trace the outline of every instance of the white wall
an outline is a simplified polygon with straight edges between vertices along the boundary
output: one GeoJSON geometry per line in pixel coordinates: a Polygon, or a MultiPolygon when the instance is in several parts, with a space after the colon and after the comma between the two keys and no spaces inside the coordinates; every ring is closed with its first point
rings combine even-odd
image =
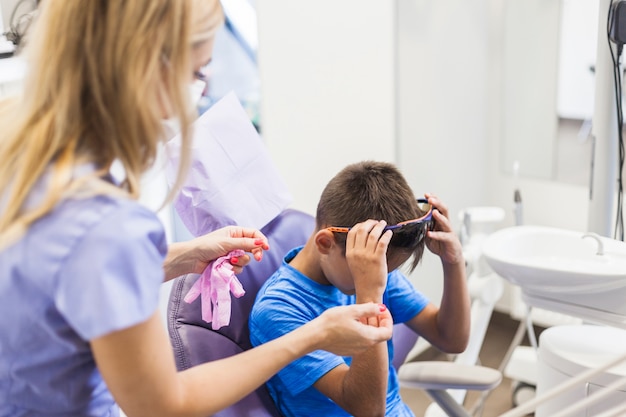
{"type": "MultiPolygon", "coordinates": [[[[399,151],[397,161],[416,193],[429,192],[437,194],[448,205],[453,226],[458,226],[457,214],[463,207],[486,204],[488,143],[488,86],[491,79],[489,64],[490,40],[489,0],[432,2],[427,0],[397,0],[398,57],[397,66],[398,82],[396,91],[398,132],[397,140],[399,151]]],[[[442,274],[439,259],[427,252],[422,265],[411,277],[417,287],[428,295],[437,304],[442,290],[442,274]]]]}
{"type": "Polygon", "coordinates": [[[560,0],[512,0],[504,2],[501,17],[503,79],[502,88],[502,142],[507,143],[501,154],[501,170],[511,173],[515,160],[520,162],[520,171],[529,177],[549,179],[554,178],[555,167],[554,158],[556,146],[557,122],[557,84],[559,45],[560,0]]]}
{"type": "Polygon", "coordinates": [[[366,159],[394,161],[396,148],[395,97],[395,20],[394,3],[375,0],[322,0],[307,2],[284,0],[265,0],[257,3],[259,26],[259,65],[261,84],[261,102],[262,134],[275,161],[294,196],[294,207],[314,214],[319,195],[329,179],[348,163],[366,159]]]}
{"type": "MultiPolygon", "coordinates": [[[[294,3],[286,0],[267,0],[258,4],[263,134],[270,150],[294,194],[294,206],[313,212],[320,192],[330,177],[348,163],[368,158],[393,161],[401,167],[416,193],[433,192],[445,199],[453,216],[466,205],[484,204],[487,185],[487,98],[489,31],[488,1],[468,3],[460,0],[443,3],[426,1],[400,0],[395,2],[359,1],[294,3]],[[456,8],[458,13],[450,13],[450,7],[456,8]]],[[[438,303],[441,286],[441,273],[438,259],[427,258],[415,277],[420,288],[438,303]]]]}
{"type": "Polygon", "coordinates": [[[485,198],[487,174],[485,167],[487,161],[488,117],[489,50],[490,46],[489,29],[488,0],[435,2],[424,0],[398,0],[398,74],[397,97],[399,163],[416,192],[428,191],[440,195],[454,213],[469,205],[483,204],[485,198]]]}
{"type": "MultiPolygon", "coordinates": [[[[502,170],[502,148],[506,50],[504,42],[506,6],[501,0],[451,0],[444,2],[421,0],[398,0],[391,2],[349,0],[345,1],[291,2],[287,0],[267,0],[258,4],[263,135],[273,156],[294,194],[296,207],[312,212],[325,182],[347,163],[368,158],[394,161],[400,166],[416,193],[428,191],[438,194],[448,204],[454,226],[458,227],[457,212],[466,206],[497,205],[506,209],[507,216],[502,226],[512,226],[513,178],[502,170]]],[[[522,178],[519,184],[522,191],[525,222],[581,230],[587,227],[587,188],[522,178]]],[[[423,265],[411,278],[433,301],[438,302],[441,289],[440,267],[437,259],[426,257],[423,265]]],[[[520,124],[520,137],[532,134],[532,127],[520,124]]],[[[546,34],[537,29],[532,35],[539,39],[546,34]]]]}

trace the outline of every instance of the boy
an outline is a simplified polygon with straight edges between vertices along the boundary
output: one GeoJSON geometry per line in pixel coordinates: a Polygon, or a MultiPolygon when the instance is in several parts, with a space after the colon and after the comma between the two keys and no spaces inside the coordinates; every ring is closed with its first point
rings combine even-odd
{"type": "MultiPolygon", "coordinates": [[[[447,217],[447,209],[434,195],[425,195],[433,210],[426,213],[422,211],[405,179],[395,166],[387,163],[367,161],[347,166],[330,181],[323,192],[317,208],[316,228],[303,248],[294,249],[286,255],[282,266],[264,285],[259,292],[250,317],[251,344],[259,345],[288,332],[311,320],[332,306],[370,302],[386,304],[396,323],[404,322],[441,351],[457,353],[465,349],[469,333],[469,298],[466,287],[465,268],[460,242],[454,233],[447,217]],[[411,257],[413,270],[421,258],[425,246],[441,258],[444,275],[444,288],[440,309],[427,301],[397,269],[411,257]],[[421,219],[400,224],[408,219],[421,219]]],[[[268,381],[267,385],[276,404],[285,416],[414,416],[400,398],[396,372],[391,365],[393,347],[391,341],[374,346],[364,353],[353,357],[340,357],[324,351],[318,351],[293,362],[268,381]]]]}

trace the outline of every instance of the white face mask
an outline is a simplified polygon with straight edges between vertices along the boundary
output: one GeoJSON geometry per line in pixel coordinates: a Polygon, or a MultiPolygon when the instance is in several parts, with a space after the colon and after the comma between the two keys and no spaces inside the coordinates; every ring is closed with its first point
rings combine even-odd
{"type": "Polygon", "coordinates": [[[193,83],[189,85],[189,95],[193,106],[196,107],[198,106],[201,99],[206,88],[206,81],[201,80],[197,78],[193,83]]]}
{"type": "MultiPolygon", "coordinates": [[[[206,87],[206,82],[202,80],[196,79],[193,83],[189,84],[188,88],[188,92],[190,99],[190,105],[195,109],[197,109],[202,98],[204,91],[206,87]]],[[[165,139],[169,140],[180,132],[180,125],[179,120],[173,117],[169,117],[171,118],[163,119],[162,123],[164,127],[165,135],[165,139]]]]}
{"type": "Polygon", "coordinates": [[[180,124],[178,118],[171,118],[163,119],[161,122],[163,127],[164,137],[164,141],[168,141],[178,134],[180,131],[180,124]]]}

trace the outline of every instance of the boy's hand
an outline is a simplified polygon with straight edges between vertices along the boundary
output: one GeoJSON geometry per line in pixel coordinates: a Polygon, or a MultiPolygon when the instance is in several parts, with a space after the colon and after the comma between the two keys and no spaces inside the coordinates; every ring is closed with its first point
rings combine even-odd
{"type": "Polygon", "coordinates": [[[370,302],[380,303],[387,283],[387,266],[386,251],[392,235],[391,231],[382,232],[386,225],[385,221],[368,220],[352,227],[347,236],[346,245],[346,259],[354,281],[357,303],[370,302]]]}
{"type": "Polygon", "coordinates": [[[439,256],[444,263],[451,264],[464,263],[461,244],[452,227],[448,218],[448,209],[434,194],[424,194],[428,201],[436,210],[433,210],[433,217],[435,221],[435,226],[434,230],[428,232],[426,236],[426,245],[431,252],[439,256]]]}

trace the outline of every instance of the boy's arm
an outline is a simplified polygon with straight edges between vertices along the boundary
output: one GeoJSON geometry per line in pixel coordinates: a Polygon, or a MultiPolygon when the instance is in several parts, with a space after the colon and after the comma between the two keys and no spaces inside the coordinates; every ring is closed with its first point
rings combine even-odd
{"type": "Polygon", "coordinates": [[[454,353],[459,353],[465,350],[469,338],[470,322],[470,298],[468,293],[464,262],[461,245],[457,237],[454,233],[447,217],[447,209],[436,196],[428,195],[429,201],[437,210],[432,211],[436,222],[436,229],[427,233],[427,245],[429,250],[441,258],[444,278],[443,293],[439,308],[432,304],[427,305],[422,311],[407,323],[414,330],[436,347],[445,352],[454,353]]]}
{"type": "MultiPolygon", "coordinates": [[[[386,341],[373,346],[362,354],[354,355],[350,366],[343,364],[333,369],[315,382],[314,387],[350,414],[357,416],[385,416],[389,361],[386,341]]],[[[383,314],[390,319],[390,314],[387,309],[383,314]]]]}
{"type": "Polygon", "coordinates": [[[466,285],[464,265],[460,267],[460,271],[453,265],[444,266],[444,287],[440,307],[430,303],[418,314],[405,324],[411,328],[440,350],[449,353],[460,353],[465,350],[469,338],[470,318],[470,303],[466,285]]]}
{"type": "Polygon", "coordinates": [[[388,361],[386,343],[380,343],[363,354],[353,356],[351,366],[343,365],[338,366],[327,373],[315,383],[314,387],[333,401],[351,415],[360,416],[385,416],[388,372],[388,361]]]}
{"type": "MultiPolygon", "coordinates": [[[[315,382],[314,387],[352,415],[365,416],[385,416],[389,361],[387,345],[384,341],[375,345],[363,353],[353,356],[351,366],[341,365],[333,369],[315,382]]],[[[382,234],[386,223],[369,220],[353,227],[348,235],[346,243],[346,259],[354,280],[357,304],[370,302],[382,303],[383,295],[387,281],[387,269],[386,252],[391,233],[382,234]]],[[[389,311],[383,313],[390,316],[389,311]]]]}

